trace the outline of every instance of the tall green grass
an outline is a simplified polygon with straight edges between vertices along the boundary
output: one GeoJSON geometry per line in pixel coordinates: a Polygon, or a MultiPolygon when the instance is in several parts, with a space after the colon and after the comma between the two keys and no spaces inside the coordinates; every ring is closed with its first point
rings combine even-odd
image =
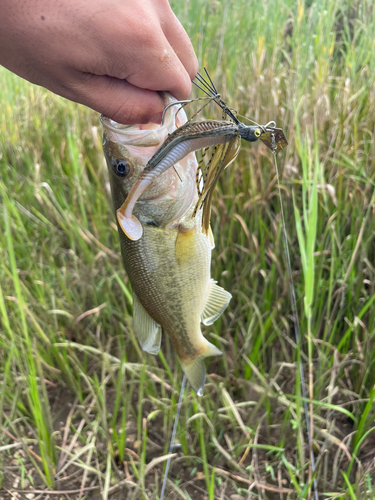
{"type": "MultiPolygon", "coordinates": [[[[177,498],[226,498],[236,494],[243,498],[311,498],[311,472],[297,362],[299,356],[304,363],[317,463],[317,479],[321,498],[374,498],[374,337],[375,297],[374,196],[375,32],[373,2],[337,0],[252,2],[191,0],[171,3],[192,39],[202,67],[206,65],[224,99],[242,115],[262,123],[274,119],[287,135],[290,146],[278,156],[282,193],[302,337],[300,351],[295,344],[283,247],[280,210],[273,156],[261,145],[243,146],[237,161],[224,172],[216,193],[212,221],[216,245],[213,255],[212,276],[234,296],[225,315],[206,331],[211,340],[225,351],[224,357],[209,360],[207,385],[203,399],[186,390],[177,436],[182,450],[173,460],[168,489],[177,498]]],[[[99,491],[103,498],[158,498],[182,373],[168,339],[163,339],[162,353],[156,358],[142,353],[132,328],[131,287],[123,271],[101,146],[98,116],[94,112],[68,102],[1,70],[0,115],[0,359],[1,375],[0,408],[0,485],[3,491],[55,489],[70,492],[64,498],[93,498],[99,491]]],[[[219,118],[221,113],[212,106],[205,109],[205,116],[219,118]]]]}

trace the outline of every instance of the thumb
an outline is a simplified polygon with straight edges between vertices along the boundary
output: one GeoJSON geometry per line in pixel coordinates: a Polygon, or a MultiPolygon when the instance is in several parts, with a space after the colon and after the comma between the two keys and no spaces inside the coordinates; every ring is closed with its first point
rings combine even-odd
{"type": "Polygon", "coordinates": [[[161,113],[165,107],[162,99],[157,92],[137,87],[124,80],[122,80],[108,76],[91,75],[86,81],[72,87],[68,91],[69,95],[63,96],[85,105],[119,123],[128,124],[147,123],[152,117],[161,113]]]}

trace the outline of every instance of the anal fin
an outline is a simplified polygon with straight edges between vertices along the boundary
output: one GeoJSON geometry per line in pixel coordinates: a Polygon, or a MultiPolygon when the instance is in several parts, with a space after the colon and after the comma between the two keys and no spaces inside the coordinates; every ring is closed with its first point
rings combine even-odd
{"type": "Polygon", "coordinates": [[[134,331],[143,350],[154,355],[158,354],[161,342],[161,326],[155,321],[151,317],[140,302],[135,293],[133,293],[133,315],[134,331]]]}
{"type": "Polygon", "coordinates": [[[228,305],[232,295],[221,287],[217,285],[215,281],[211,279],[208,298],[203,311],[201,315],[201,320],[204,325],[210,325],[219,318],[228,305]]]}

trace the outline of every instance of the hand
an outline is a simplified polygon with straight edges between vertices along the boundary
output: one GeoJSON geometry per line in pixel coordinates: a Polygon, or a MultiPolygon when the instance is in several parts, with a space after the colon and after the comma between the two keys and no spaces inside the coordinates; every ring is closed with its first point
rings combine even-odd
{"type": "Polygon", "coordinates": [[[187,99],[191,89],[191,82],[198,69],[197,59],[187,34],[173,13],[167,0],[2,0],[0,22],[0,64],[33,83],[43,86],[57,94],[88,106],[120,123],[129,124],[145,122],[163,110],[163,103],[156,91],[168,91],[178,99],[187,99]]]}

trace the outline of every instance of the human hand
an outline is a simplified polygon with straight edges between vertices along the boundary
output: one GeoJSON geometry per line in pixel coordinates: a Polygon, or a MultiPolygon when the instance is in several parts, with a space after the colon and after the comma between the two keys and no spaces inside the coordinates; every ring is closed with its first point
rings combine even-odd
{"type": "Polygon", "coordinates": [[[188,98],[191,88],[191,82],[198,69],[197,59],[187,34],[172,11],[167,0],[2,0],[0,22],[0,64],[22,77],[68,99],[84,104],[120,123],[129,124],[144,123],[163,110],[162,98],[154,91],[168,91],[178,99],[188,98]]]}

